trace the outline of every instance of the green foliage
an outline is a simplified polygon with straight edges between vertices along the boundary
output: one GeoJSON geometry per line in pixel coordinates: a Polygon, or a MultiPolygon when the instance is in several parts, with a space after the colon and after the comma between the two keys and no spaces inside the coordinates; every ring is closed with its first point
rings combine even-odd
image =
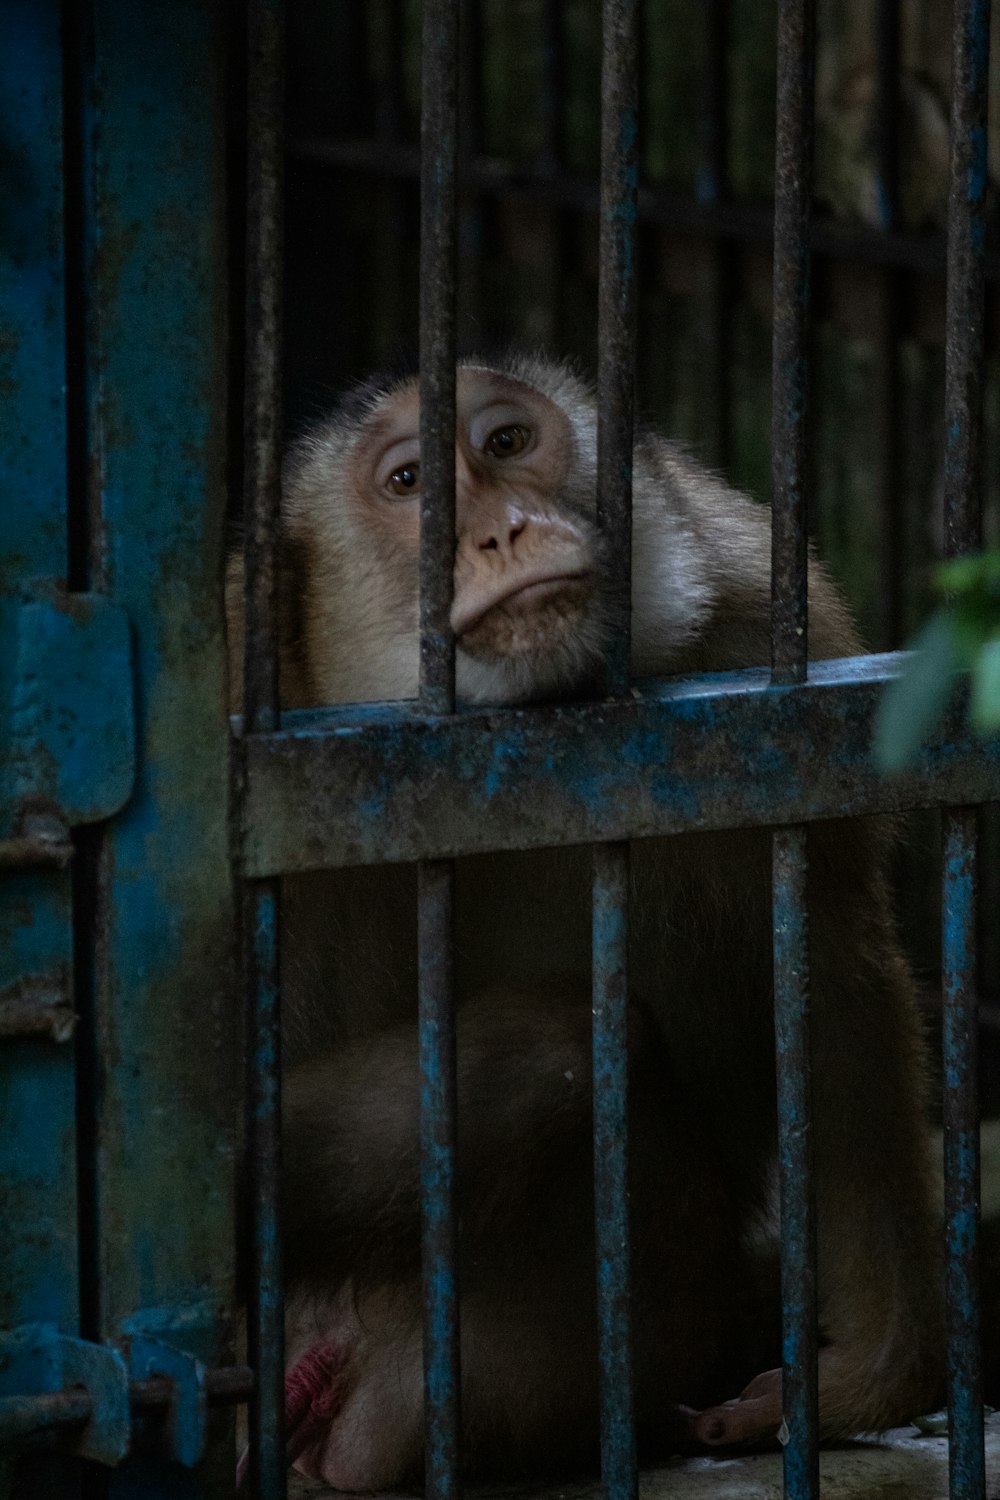
{"type": "Polygon", "coordinates": [[[884,772],[904,769],[913,759],[925,735],[944,710],[954,688],[954,673],[964,671],[971,673],[968,719],[975,730],[986,735],[1000,732],[1000,548],[948,561],[937,570],[936,589],[946,596],[946,603],[929,619],[912,643],[912,654],[901,677],[890,685],[883,697],[875,725],[874,755],[877,763],[884,772]]]}

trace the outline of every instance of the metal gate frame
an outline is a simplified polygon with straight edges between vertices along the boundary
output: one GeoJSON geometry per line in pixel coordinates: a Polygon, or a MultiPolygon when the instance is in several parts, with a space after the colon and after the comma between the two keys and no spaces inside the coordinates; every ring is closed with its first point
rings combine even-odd
{"type": "MultiPolygon", "coordinates": [[[[11,0],[3,54],[7,196],[0,293],[5,319],[4,488],[3,575],[0,1065],[4,1073],[0,1161],[8,1234],[0,1322],[0,1437],[57,1442],[21,1471],[17,1493],[80,1494],[79,1455],[110,1464],[115,1496],[225,1494],[232,1488],[231,1440],[205,1418],[208,1404],[247,1398],[250,1374],[232,1365],[238,1023],[233,1011],[222,602],[226,357],[224,11],[189,0],[94,0],[92,26],[53,0],[11,0]]],[[[945,1120],[953,1495],[984,1497],[976,1258],[978,1186],[974,986],[974,804],[1000,797],[1000,745],[972,740],[955,721],[893,782],[877,779],[867,758],[874,703],[898,667],[890,656],[806,666],[805,434],[812,5],[781,0],[775,253],[774,596],[772,670],[626,692],[628,638],[616,641],[604,701],[569,707],[455,713],[450,606],[453,472],[457,4],[425,3],[421,342],[423,467],[421,700],[415,707],[278,712],[273,596],[277,529],[282,17],[276,0],[252,5],[250,191],[247,697],[237,750],[238,856],[246,890],[251,1237],[252,1466],[262,1496],[284,1494],[282,1314],[278,1221],[278,880],[287,871],[384,859],[420,860],[421,1056],[429,1102],[424,1116],[428,1494],[457,1493],[457,1290],[454,1277],[454,1055],[449,956],[452,858],[478,849],[595,841],[595,1125],[606,1170],[598,1185],[604,1481],[610,1497],[637,1492],[629,1381],[625,1197],[624,922],[629,837],[713,827],[776,823],[774,892],[783,1216],[788,1495],[816,1495],[814,1226],[803,1128],[809,1108],[804,822],[921,805],[944,807],[945,1120]],[[407,813],[418,796],[429,838],[415,845],[407,813]],[[633,747],[627,787],[618,774],[621,746],[633,747]],[[533,810],[533,827],[509,816],[513,802],[533,810]]],[[[948,279],[946,514],[949,552],[976,545],[981,384],[988,0],[957,0],[948,279]]],[[[627,568],[635,311],[636,0],[606,0],[599,367],[601,518],[627,568]]]]}

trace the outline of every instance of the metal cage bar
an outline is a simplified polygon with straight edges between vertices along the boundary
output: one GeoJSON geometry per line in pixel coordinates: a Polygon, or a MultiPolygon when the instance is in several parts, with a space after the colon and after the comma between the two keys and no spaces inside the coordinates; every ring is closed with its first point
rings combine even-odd
{"type": "MultiPolygon", "coordinates": [[[[897,276],[887,269],[880,273],[877,286],[875,327],[877,399],[876,410],[880,520],[878,538],[881,587],[878,594],[877,645],[882,649],[895,649],[901,645],[903,629],[903,580],[897,561],[903,554],[905,539],[905,507],[901,474],[902,453],[899,430],[901,373],[900,346],[903,326],[904,292],[897,276]]],[[[899,226],[900,0],[878,0],[876,23],[877,96],[876,135],[878,206],[881,227],[888,233],[898,232],[899,226]]]]}
{"type": "MultiPolygon", "coordinates": [[[[456,182],[458,149],[459,6],[456,0],[425,0],[423,18],[421,153],[420,384],[421,514],[420,521],[420,706],[434,714],[452,714],[455,704],[455,644],[450,622],[455,544],[456,239],[456,182]]],[[[424,1312],[425,1489],[429,1500],[453,1500],[460,1488],[460,1350],[455,1183],[455,1034],[452,955],[453,863],[423,860],[418,867],[418,922],[422,1249],[424,1312]]]]}
{"type": "MultiPolygon", "coordinates": [[[[278,555],[282,429],[281,397],[285,46],[283,0],[254,0],[248,11],[246,373],[244,412],[244,558],[245,614],[243,709],[245,731],[272,732],[279,725],[278,555]]],[[[247,1467],[252,1496],[283,1500],[287,1486],[284,1435],[284,1317],[280,1220],[281,1121],[280,972],[279,956],[280,882],[274,878],[246,882],[243,891],[244,977],[246,1004],[246,1082],[245,1131],[250,1282],[247,1309],[248,1357],[257,1377],[249,1406],[247,1467]]]]}
{"type": "Polygon", "coordinates": [[[638,1493],[632,1360],[631,1261],[627,1182],[629,1146],[627,1040],[628,975],[627,969],[629,857],[627,842],[595,846],[593,873],[593,1032],[594,1172],[600,1387],[602,1477],[607,1500],[633,1500],[638,1493]]]}
{"type": "MultiPolygon", "coordinates": [[[[813,137],[814,0],[781,0],[778,13],[775,199],[772,449],[772,684],[802,683],[807,677],[807,494],[808,310],[810,286],[809,228],[813,137]]],[[[814,1500],[819,1492],[818,1439],[815,1192],[811,1171],[812,1130],[808,1001],[809,971],[806,889],[808,852],[804,828],[776,831],[773,840],[773,913],[774,983],[781,1222],[783,1403],[785,1429],[784,1480],[787,1500],[814,1500]]]]}
{"type": "MultiPolygon", "coordinates": [[[[981,1500],[985,1493],[981,1331],[978,1278],[979,1248],[979,1129],[977,1083],[978,1006],[975,944],[976,856],[976,812],[967,806],[944,813],[943,936],[945,1189],[946,1193],[946,1270],[950,1460],[950,1490],[953,1500],[981,1500]]],[[[976,548],[981,541],[982,419],[985,289],[986,112],[989,78],[990,0],[957,0],[954,9],[946,321],[945,409],[945,546],[952,557],[976,548]]]]}
{"type": "MultiPolygon", "coordinates": [[[[599,233],[597,521],[607,549],[615,625],[608,654],[604,691],[617,698],[627,693],[630,671],[631,523],[637,282],[636,237],[638,174],[638,57],[639,7],[635,0],[605,0],[603,11],[600,228],[599,233]]],[[[629,845],[622,841],[594,848],[592,933],[594,1142],[602,1477],[606,1500],[633,1500],[638,1487],[632,1370],[631,1269],[627,1180],[628,1163],[627,980],[629,845]]]]}

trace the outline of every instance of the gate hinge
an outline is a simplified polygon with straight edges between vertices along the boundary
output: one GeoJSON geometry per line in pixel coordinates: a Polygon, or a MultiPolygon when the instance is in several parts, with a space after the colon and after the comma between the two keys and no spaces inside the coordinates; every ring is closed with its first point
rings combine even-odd
{"type": "Polygon", "coordinates": [[[128,1451],[130,1440],[130,1415],[128,1374],[124,1360],[115,1349],[62,1334],[54,1325],[26,1325],[0,1336],[0,1418],[6,1404],[23,1409],[32,1396],[44,1396],[83,1388],[88,1398],[89,1410],[78,1430],[67,1432],[66,1447],[75,1454],[110,1466],[118,1463],[128,1451]]]}
{"type": "Polygon", "coordinates": [[[136,760],[130,626],[125,611],[102,594],[67,592],[41,584],[28,596],[0,601],[0,866],[65,864],[70,852],[68,828],[109,818],[127,802],[134,783],[136,760]]]}

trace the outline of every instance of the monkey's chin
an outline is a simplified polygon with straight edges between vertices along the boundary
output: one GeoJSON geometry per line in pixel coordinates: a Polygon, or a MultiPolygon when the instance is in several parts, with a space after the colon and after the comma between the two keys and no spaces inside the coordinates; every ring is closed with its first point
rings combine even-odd
{"type": "Polygon", "coordinates": [[[578,629],[585,610],[589,589],[587,581],[560,578],[540,581],[524,588],[494,605],[460,636],[462,648],[473,658],[503,659],[534,655],[558,649],[578,629]]]}
{"type": "Polygon", "coordinates": [[[469,703],[501,705],[586,692],[601,663],[605,641],[586,586],[563,587],[557,595],[527,604],[520,595],[495,607],[458,639],[457,685],[460,698],[469,703]]]}

